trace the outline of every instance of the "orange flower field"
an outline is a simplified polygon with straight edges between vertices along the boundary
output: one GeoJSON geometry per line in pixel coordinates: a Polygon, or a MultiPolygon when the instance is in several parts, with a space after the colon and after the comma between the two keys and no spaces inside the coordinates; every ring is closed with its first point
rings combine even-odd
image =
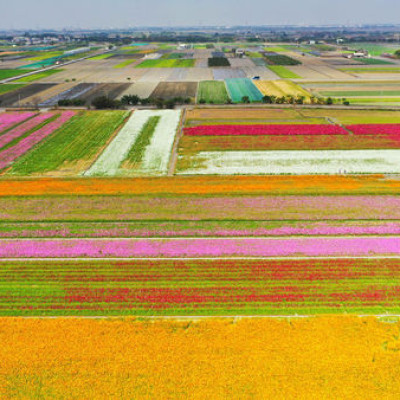
{"type": "Polygon", "coordinates": [[[384,321],[371,317],[331,317],[327,316],[303,319],[273,319],[269,318],[178,320],[156,319],[152,320],[118,319],[30,319],[4,318],[0,320],[0,396],[2,400],[17,399],[215,399],[400,399],[400,323],[396,320],[384,321]]]}
{"type": "Polygon", "coordinates": [[[177,194],[259,194],[350,194],[395,194],[400,193],[400,181],[381,175],[340,176],[333,175],[270,176],[212,176],[196,177],[148,178],[72,179],[55,179],[49,178],[33,180],[0,180],[0,196],[57,195],[87,195],[102,194],[106,195],[119,194],[146,194],[150,195],[166,193],[177,194]]]}

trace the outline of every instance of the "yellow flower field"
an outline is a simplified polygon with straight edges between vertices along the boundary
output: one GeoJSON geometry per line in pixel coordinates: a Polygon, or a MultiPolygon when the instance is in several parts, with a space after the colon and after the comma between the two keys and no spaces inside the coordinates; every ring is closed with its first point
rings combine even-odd
{"type": "Polygon", "coordinates": [[[274,96],[279,97],[291,95],[295,97],[300,96],[304,96],[308,102],[309,100],[310,94],[298,85],[290,81],[284,80],[278,80],[274,81],[255,81],[256,86],[261,92],[264,95],[274,96]]]}
{"type": "Polygon", "coordinates": [[[400,323],[395,321],[383,322],[371,317],[365,318],[337,316],[300,319],[219,319],[185,320],[85,319],[28,319],[0,318],[0,396],[2,400],[15,399],[281,399],[400,399],[400,323]]]}

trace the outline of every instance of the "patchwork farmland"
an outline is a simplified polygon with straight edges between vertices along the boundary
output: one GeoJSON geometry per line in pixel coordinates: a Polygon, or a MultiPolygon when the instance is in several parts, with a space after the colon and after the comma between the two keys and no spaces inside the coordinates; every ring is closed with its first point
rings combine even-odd
{"type": "Polygon", "coordinates": [[[319,47],[281,44],[264,48],[253,44],[201,44],[182,50],[173,44],[144,43],[89,54],[90,58],[54,69],[59,72],[20,76],[32,64],[47,62],[46,55],[34,54],[28,60],[4,61],[4,83],[0,84],[0,126],[0,294],[1,340],[0,397],[61,398],[110,398],[110,388],[119,389],[111,397],[132,398],[192,398],[188,389],[213,375],[223,391],[217,393],[206,386],[200,398],[231,398],[243,393],[243,398],[283,398],[281,377],[302,377],[304,398],[343,398],[342,383],[371,382],[361,398],[383,398],[397,385],[400,246],[400,112],[396,107],[400,93],[397,75],[398,60],[387,65],[381,56],[349,61],[340,55],[327,57],[310,54],[319,47]],[[139,105],[127,104],[124,109],[100,110],[88,109],[99,95],[112,100],[138,96],[139,105]],[[153,100],[190,97],[190,103],[172,109],[156,109],[153,100]],[[191,364],[195,356],[198,372],[180,377],[173,373],[174,366],[191,364]],[[65,376],[85,376],[83,387],[65,387],[65,376]],[[55,378],[48,366],[59,363],[68,372],[55,378]],[[58,106],[59,100],[82,100],[80,107],[58,106]],[[231,354],[229,372],[216,354],[231,354]],[[159,355],[167,348],[172,354],[167,363],[161,363],[159,355]],[[333,98],[331,107],[325,106],[327,97],[333,98]],[[331,358],[331,371],[327,372],[327,357],[331,358]],[[242,58],[235,53],[236,48],[245,52],[242,58]],[[249,369],[255,383],[249,386],[249,369]],[[89,371],[96,369],[96,382],[89,371]],[[123,361],[115,363],[116,353],[123,361]]]}

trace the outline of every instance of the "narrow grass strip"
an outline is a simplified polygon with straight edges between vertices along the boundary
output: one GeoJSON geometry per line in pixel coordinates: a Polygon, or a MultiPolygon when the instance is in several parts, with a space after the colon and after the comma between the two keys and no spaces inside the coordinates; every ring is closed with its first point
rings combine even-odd
{"type": "Polygon", "coordinates": [[[144,156],[146,148],[150,143],[152,137],[159,122],[161,118],[160,116],[153,116],[155,117],[150,117],[146,123],[143,127],[140,133],[134,146],[131,148],[125,161],[127,161],[132,164],[141,162],[144,156]]]}

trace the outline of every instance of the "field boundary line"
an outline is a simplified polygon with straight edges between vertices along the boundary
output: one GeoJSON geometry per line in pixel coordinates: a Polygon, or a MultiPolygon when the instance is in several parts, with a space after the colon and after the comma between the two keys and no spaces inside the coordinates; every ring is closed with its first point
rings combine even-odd
{"type": "Polygon", "coordinates": [[[154,315],[125,315],[117,316],[113,315],[107,316],[108,315],[94,316],[75,316],[71,315],[49,316],[0,316],[0,319],[68,319],[98,319],[119,320],[123,319],[136,320],[140,321],[141,320],[198,320],[221,319],[233,320],[248,319],[309,319],[330,316],[328,317],[346,318],[350,317],[363,318],[375,318],[379,319],[384,318],[400,318],[400,314],[351,314],[353,313],[346,314],[315,314],[272,315],[208,315],[204,316],[200,315],[199,316],[193,315],[170,316],[154,315]]]}
{"type": "Polygon", "coordinates": [[[353,259],[357,260],[360,259],[365,260],[396,259],[400,259],[400,255],[388,256],[349,256],[343,255],[341,256],[316,256],[310,257],[304,256],[295,257],[291,256],[285,257],[265,257],[261,256],[257,257],[252,256],[248,257],[188,257],[86,257],[88,258],[80,257],[50,257],[46,258],[42,257],[33,258],[35,257],[5,258],[0,258],[0,262],[18,262],[22,261],[26,262],[33,261],[31,262],[42,261],[69,261],[73,262],[78,261],[99,261],[103,262],[127,260],[136,261],[166,261],[170,260],[175,261],[193,261],[197,260],[201,261],[232,260],[258,260],[256,261],[265,260],[271,261],[278,260],[276,261],[289,260],[344,260],[353,259]]]}
{"type": "Polygon", "coordinates": [[[82,171],[80,175],[84,175],[87,171],[91,169],[92,167],[97,161],[102,154],[111,143],[118,135],[118,134],[123,128],[126,124],[132,115],[134,111],[128,111],[126,116],[120,125],[113,133],[102,148],[100,148],[98,154],[95,155],[91,164],[83,171],[82,171]]]}
{"type": "Polygon", "coordinates": [[[168,169],[167,176],[174,176],[175,171],[177,162],[178,160],[178,149],[180,141],[183,136],[184,123],[186,119],[186,111],[187,111],[186,107],[182,109],[182,111],[180,121],[175,137],[174,143],[172,149],[170,156],[168,169]]]}
{"type": "MultiPolygon", "coordinates": [[[[226,237],[218,236],[196,237],[195,236],[187,237],[130,237],[73,237],[65,237],[56,240],[61,241],[78,241],[82,240],[101,241],[137,240],[158,241],[160,240],[167,241],[193,241],[198,240],[202,241],[211,240],[221,240],[225,241],[230,239],[235,241],[244,240],[263,240],[267,239],[272,241],[285,240],[298,240],[298,236],[290,235],[292,236],[224,236],[226,237]]],[[[400,239],[400,234],[381,235],[375,234],[373,235],[316,235],[305,235],[305,239],[318,239],[322,237],[328,239],[345,239],[370,238],[378,239],[385,238],[400,239]]],[[[0,243],[3,241],[11,242],[20,241],[52,241],[55,239],[49,238],[43,238],[34,237],[30,238],[0,238],[0,243]]]]}

